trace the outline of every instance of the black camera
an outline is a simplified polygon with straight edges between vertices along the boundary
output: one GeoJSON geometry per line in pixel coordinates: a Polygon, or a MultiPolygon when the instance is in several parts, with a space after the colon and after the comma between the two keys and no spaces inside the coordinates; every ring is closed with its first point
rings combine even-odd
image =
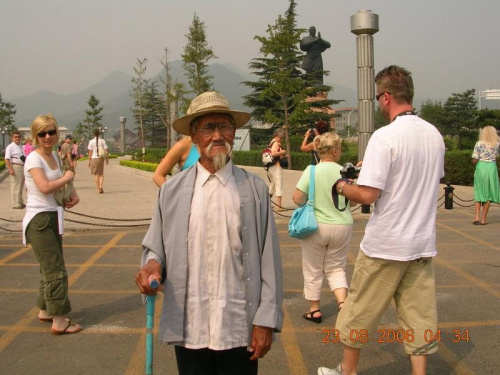
{"type": "Polygon", "coordinates": [[[344,165],[340,172],[342,178],[351,179],[356,179],[360,176],[359,175],[361,168],[359,167],[354,166],[352,163],[348,162],[344,164],[344,165]]]}

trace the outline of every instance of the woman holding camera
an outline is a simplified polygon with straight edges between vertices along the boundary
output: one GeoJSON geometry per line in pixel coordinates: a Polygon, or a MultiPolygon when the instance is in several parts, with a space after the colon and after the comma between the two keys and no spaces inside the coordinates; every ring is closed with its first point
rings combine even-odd
{"type": "MultiPolygon", "coordinates": [[[[301,241],[304,282],[304,296],[309,302],[309,311],[303,315],[304,319],[320,324],[323,318],[320,309],[320,300],[323,277],[327,278],[331,290],[337,302],[336,307],[340,310],[347,296],[348,287],[345,270],[347,253],[349,249],[353,222],[349,204],[344,211],[340,211],[334,206],[331,193],[333,184],[341,177],[340,171],[343,167],[338,164],[341,154],[341,138],[336,134],[328,132],[315,137],[313,142],[320,159],[318,164],[315,168],[315,198],[313,206],[318,228],[315,232],[301,241]]],[[[302,175],[293,194],[293,200],[300,207],[308,201],[308,196],[311,166],[308,166],[302,175]]]]}
{"type": "Polygon", "coordinates": [[[307,143],[312,135],[313,139],[315,136],[323,134],[329,130],[329,124],[323,121],[319,121],[316,126],[309,129],[306,132],[301,145],[301,152],[311,152],[312,156],[311,164],[314,165],[318,164],[319,160],[319,156],[314,149],[314,142],[307,143]]]}

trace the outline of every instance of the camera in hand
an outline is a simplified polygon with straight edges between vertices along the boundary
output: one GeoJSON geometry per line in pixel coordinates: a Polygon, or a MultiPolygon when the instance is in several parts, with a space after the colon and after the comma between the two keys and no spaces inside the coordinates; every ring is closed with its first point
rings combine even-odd
{"type": "Polygon", "coordinates": [[[344,165],[340,172],[342,178],[351,179],[356,179],[360,176],[359,175],[361,168],[359,167],[354,166],[352,163],[348,162],[344,164],[344,165]]]}

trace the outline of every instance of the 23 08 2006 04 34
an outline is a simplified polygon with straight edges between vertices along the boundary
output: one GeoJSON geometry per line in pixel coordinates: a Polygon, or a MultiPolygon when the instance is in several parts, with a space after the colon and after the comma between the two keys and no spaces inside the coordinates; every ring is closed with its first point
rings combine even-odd
{"type": "MultiPolygon", "coordinates": [[[[415,332],[411,329],[407,330],[399,329],[378,329],[375,337],[371,337],[366,329],[356,330],[354,329],[350,331],[348,340],[353,343],[365,343],[369,342],[382,343],[392,343],[396,342],[401,343],[405,342],[410,343],[415,341],[415,332]]],[[[426,330],[423,338],[425,342],[439,341],[438,342],[444,341],[454,343],[465,342],[469,342],[470,338],[468,329],[463,330],[457,329],[449,330],[437,329],[436,331],[426,330]]],[[[324,329],[322,332],[322,343],[337,343],[341,341],[339,329],[324,329]]]]}

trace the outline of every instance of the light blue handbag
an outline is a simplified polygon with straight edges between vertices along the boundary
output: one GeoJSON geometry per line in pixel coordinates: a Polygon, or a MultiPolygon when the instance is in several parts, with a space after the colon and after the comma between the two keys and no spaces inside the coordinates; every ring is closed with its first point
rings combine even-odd
{"type": "Polygon", "coordinates": [[[293,214],[289,223],[289,233],[292,238],[304,239],[317,230],[318,226],[313,209],[313,205],[315,194],[315,167],[313,164],[310,169],[310,182],[308,194],[308,201],[302,206],[294,210],[293,214]]]}

